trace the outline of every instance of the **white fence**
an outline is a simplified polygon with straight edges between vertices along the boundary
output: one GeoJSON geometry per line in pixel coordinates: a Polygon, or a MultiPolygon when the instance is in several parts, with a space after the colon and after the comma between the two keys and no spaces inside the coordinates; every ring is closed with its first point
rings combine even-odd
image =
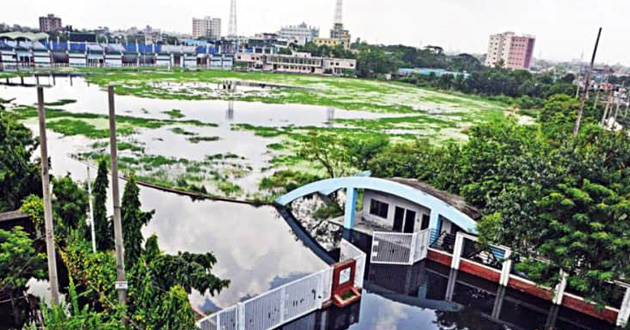
{"type": "Polygon", "coordinates": [[[414,233],[375,232],[374,231],[371,254],[371,263],[380,264],[394,264],[411,265],[425,258],[428,252],[429,238],[429,229],[414,233]]]}
{"type": "MultiPolygon", "coordinates": [[[[213,314],[199,321],[196,326],[204,330],[262,330],[273,329],[321,308],[323,303],[331,299],[332,293],[333,267],[329,267],[323,270],[279,287],[246,301],[213,314]]],[[[356,260],[355,286],[362,287],[365,268],[366,254],[345,240],[342,240],[341,261],[352,259],[356,260]]]]}
{"type": "Polygon", "coordinates": [[[362,288],[363,284],[366,262],[367,257],[365,253],[361,250],[343,238],[340,244],[340,261],[343,261],[351,259],[356,259],[356,268],[355,281],[354,286],[358,288],[362,288]]]}

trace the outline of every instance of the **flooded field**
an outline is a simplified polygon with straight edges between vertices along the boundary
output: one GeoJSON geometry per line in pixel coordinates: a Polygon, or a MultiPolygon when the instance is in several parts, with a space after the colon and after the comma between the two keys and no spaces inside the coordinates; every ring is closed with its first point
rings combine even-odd
{"type": "MultiPolygon", "coordinates": [[[[119,144],[122,171],[135,171],[141,178],[166,185],[202,185],[207,191],[218,195],[245,198],[260,195],[259,182],[277,169],[306,167],[298,162],[291,165],[277,160],[293,154],[295,141],[290,134],[303,134],[310,129],[326,130],[338,134],[353,134],[357,131],[384,134],[403,140],[440,128],[441,133],[465,140],[461,126],[452,120],[470,120],[467,113],[433,111],[430,115],[396,112],[351,110],[304,104],[276,104],[223,100],[195,100],[144,98],[131,94],[116,96],[116,106],[121,133],[119,144]]],[[[325,267],[325,263],[302,242],[274,208],[213,201],[194,201],[190,198],[143,187],[140,195],[144,210],[157,210],[154,219],[142,230],[145,237],[157,234],[162,249],[169,254],[185,251],[200,253],[212,251],[218,259],[213,274],[231,281],[230,287],[214,297],[194,292],[189,297],[194,307],[208,313],[227,307],[325,267]]],[[[410,267],[370,267],[367,272],[366,287],[362,300],[348,309],[313,313],[283,328],[290,329],[409,329],[537,329],[553,323],[557,329],[608,329],[612,327],[512,292],[501,293],[498,288],[479,279],[452,275],[448,271],[430,264],[421,263],[410,267]],[[455,288],[449,297],[446,292],[449,281],[456,281],[455,288]]],[[[85,180],[87,166],[93,166],[98,159],[107,158],[106,94],[101,87],[78,78],[70,80],[57,78],[54,86],[45,90],[48,111],[49,143],[53,175],[60,176],[70,173],[74,179],[85,180]]],[[[10,107],[37,136],[33,107],[36,97],[34,88],[0,86],[0,98],[13,100],[10,107]]],[[[32,285],[32,292],[45,292],[45,281],[32,285]]],[[[493,109],[484,115],[489,118],[497,114],[493,109]]]]}

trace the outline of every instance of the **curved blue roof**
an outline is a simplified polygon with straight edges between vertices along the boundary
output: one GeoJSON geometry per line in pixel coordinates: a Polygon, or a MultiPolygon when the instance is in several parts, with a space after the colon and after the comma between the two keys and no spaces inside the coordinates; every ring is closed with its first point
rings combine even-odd
{"type": "Polygon", "coordinates": [[[276,199],[277,204],[285,206],[297,199],[315,193],[322,192],[325,194],[341,189],[366,189],[385,193],[402,198],[421,205],[431,210],[432,215],[436,214],[447,219],[469,233],[476,233],[476,224],[475,220],[465,213],[441,199],[426,192],[405,184],[389,180],[379,178],[355,176],[356,177],[348,177],[328,179],[311,183],[296,189],[276,199]]]}

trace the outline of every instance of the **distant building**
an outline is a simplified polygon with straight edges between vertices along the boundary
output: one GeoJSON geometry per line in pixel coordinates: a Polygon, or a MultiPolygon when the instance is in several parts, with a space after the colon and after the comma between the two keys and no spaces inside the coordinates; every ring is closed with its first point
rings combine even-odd
{"type": "Polygon", "coordinates": [[[340,46],[346,50],[350,49],[350,39],[330,38],[314,38],[313,43],[319,47],[324,46],[335,48],[340,46]]]}
{"type": "Polygon", "coordinates": [[[296,26],[283,26],[278,33],[279,37],[282,38],[297,42],[298,45],[303,45],[314,40],[314,39],[319,37],[319,29],[317,28],[308,26],[305,22],[296,26]]]}
{"type": "Polygon", "coordinates": [[[504,33],[491,35],[489,39],[488,49],[486,61],[486,66],[495,66],[498,64],[502,63],[503,67],[514,69],[523,69],[527,70],[531,67],[535,42],[535,37],[527,35],[522,36],[518,36],[511,32],[506,32],[504,33]]]}
{"type": "Polygon", "coordinates": [[[257,70],[289,73],[312,74],[322,74],[345,75],[351,76],[355,74],[356,66],[356,60],[352,59],[345,59],[322,57],[314,57],[307,53],[295,53],[291,55],[269,54],[243,53],[236,53],[234,67],[240,70],[257,70]]]}
{"type": "Polygon", "coordinates": [[[198,38],[205,37],[210,39],[217,40],[221,38],[221,18],[212,18],[207,16],[204,18],[199,19],[197,18],[193,18],[193,38],[198,38]]]}
{"type": "Polygon", "coordinates": [[[61,31],[63,28],[61,18],[53,16],[55,15],[53,14],[48,14],[47,16],[43,16],[39,18],[39,25],[40,31],[45,32],[54,32],[61,31]]]}

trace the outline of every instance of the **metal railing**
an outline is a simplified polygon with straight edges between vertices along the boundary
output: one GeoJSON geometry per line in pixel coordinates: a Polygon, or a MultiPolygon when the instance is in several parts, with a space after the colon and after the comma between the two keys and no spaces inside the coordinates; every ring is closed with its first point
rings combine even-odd
{"type": "Polygon", "coordinates": [[[412,233],[378,232],[374,232],[373,237],[370,262],[378,264],[395,264],[410,265],[425,258],[428,250],[430,233],[428,229],[420,232],[412,233]]]}
{"type": "MultiPolygon", "coordinates": [[[[201,320],[197,323],[198,327],[204,330],[262,330],[273,329],[321,308],[323,303],[331,299],[332,295],[333,267],[329,267],[325,269],[274,289],[231,307],[224,309],[201,320]]],[[[342,244],[340,261],[356,259],[355,286],[361,288],[365,271],[366,254],[349,242],[342,240],[342,244]]]]}
{"type": "Polygon", "coordinates": [[[431,232],[430,247],[444,251],[449,253],[453,253],[455,244],[456,235],[447,232],[443,232],[439,234],[437,229],[432,229],[431,232]]]}

